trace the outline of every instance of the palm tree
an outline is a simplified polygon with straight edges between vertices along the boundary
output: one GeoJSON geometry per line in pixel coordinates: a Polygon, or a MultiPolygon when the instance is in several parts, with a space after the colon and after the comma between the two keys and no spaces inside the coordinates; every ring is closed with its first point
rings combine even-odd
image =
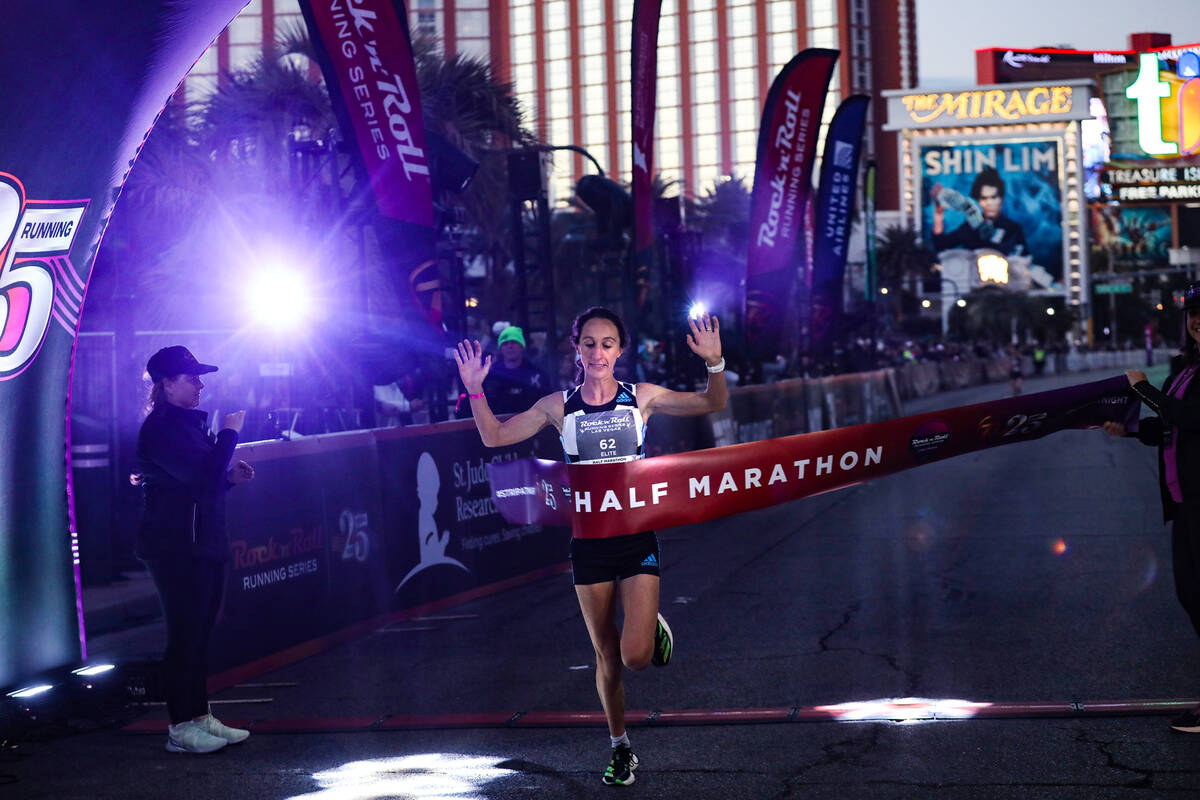
{"type": "Polygon", "coordinates": [[[1038,304],[1024,292],[1014,292],[998,286],[982,286],[967,295],[965,308],[955,307],[951,312],[951,322],[964,338],[989,340],[995,342],[1004,342],[1009,340],[1012,330],[1023,332],[1046,321],[1036,316],[1038,304]]]}
{"type": "Polygon", "coordinates": [[[495,212],[507,206],[507,150],[536,144],[536,137],[527,128],[524,114],[514,94],[512,84],[496,82],[488,64],[481,59],[460,54],[447,59],[435,52],[427,39],[419,39],[413,43],[426,130],[434,131],[480,163],[471,182],[461,195],[440,197],[441,203],[461,207],[473,233],[466,243],[470,252],[490,254],[508,250],[508,215],[495,212]]]}
{"type": "MultiPolygon", "coordinates": [[[[339,257],[355,244],[347,240],[346,215],[362,210],[367,193],[345,155],[327,146],[320,154],[331,168],[310,176],[297,176],[297,151],[327,140],[337,124],[325,85],[311,79],[313,49],[303,25],[284,29],[277,48],[227,76],[212,95],[193,107],[173,100],[154,129],[128,182],[108,240],[126,258],[136,258],[139,293],[163,296],[151,306],[162,318],[195,311],[194,292],[225,278],[236,280],[240,268],[273,241],[276,249],[310,250],[318,260],[339,257]],[[171,298],[188,297],[179,308],[170,308],[171,298]],[[337,212],[342,197],[350,198],[349,207],[337,212]]],[[[442,58],[431,39],[413,42],[426,126],[481,163],[471,185],[461,195],[440,194],[436,199],[443,208],[457,207],[467,255],[483,254],[495,263],[506,261],[508,215],[495,213],[507,203],[505,148],[532,143],[510,85],[494,82],[486,63],[467,57],[442,58]]],[[[370,293],[377,299],[388,291],[370,293]]]]}
{"type": "Polygon", "coordinates": [[[921,242],[918,232],[911,227],[889,226],[880,237],[877,249],[878,283],[881,286],[889,286],[898,287],[915,279],[928,277],[936,261],[936,255],[921,242]]]}
{"type": "Polygon", "coordinates": [[[698,225],[704,235],[706,243],[722,243],[732,252],[743,253],[747,250],[751,200],[751,191],[744,178],[736,175],[715,182],[704,194],[691,202],[689,209],[697,219],[698,225]]]}

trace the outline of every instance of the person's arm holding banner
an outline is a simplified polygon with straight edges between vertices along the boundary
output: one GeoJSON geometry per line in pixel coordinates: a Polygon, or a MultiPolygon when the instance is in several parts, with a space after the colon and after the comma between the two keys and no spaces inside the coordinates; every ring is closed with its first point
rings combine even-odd
{"type": "Polygon", "coordinates": [[[1150,384],[1143,370],[1126,370],[1126,376],[1135,392],[1144,402],[1158,413],[1164,428],[1168,429],[1172,427],[1191,432],[1200,431],[1200,395],[1193,393],[1189,396],[1185,391],[1184,397],[1177,397],[1167,393],[1170,381],[1165,382],[1162,391],[1150,384]]]}
{"type": "MultiPolygon", "coordinates": [[[[1138,421],[1137,429],[1130,431],[1123,422],[1107,421],[1101,424],[1101,431],[1113,437],[1119,438],[1123,437],[1136,438],[1145,445],[1156,446],[1162,444],[1164,430],[1169,431],[1169,427],[1164,428],[1160,417],[1145,417],[1138,421]]],[[[1131,388],[1146,379],[1144,373],[1139,370],[1127,370],[1126,377],[1130,382],[1131,388]],[[1130,373],[1139,373],[1134,376],[1130,373]]]]}
{"type": "Polygon", "coordinates": [[[1119,422],[1106,422],[1101,426],[1104,431],[1113,436],[1134,436],[1145,445],[1156,446],[1163,445],[1174,427],[1191,432],[1200,431],[1200,396],[1194,395],[1180,398],[1168,394],[1170,384],[1174,382],[1175,375],[1168,377],[1161,389],[1155,388],[1142,370],[1133,369],[1125,371],[1126,377],[1137,396],[1159,415],[1155,417],[1147,417],[1140,420],[1137,431],[1130,432],[1119,422]]]}

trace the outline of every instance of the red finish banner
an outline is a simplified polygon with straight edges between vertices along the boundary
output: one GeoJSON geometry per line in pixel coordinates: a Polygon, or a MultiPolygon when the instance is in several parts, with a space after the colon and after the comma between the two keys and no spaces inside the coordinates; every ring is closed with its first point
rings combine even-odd
{"type": "Polygon", "coordinates": [[[747,267],[745,323],[748,344],[755,351],[779,336],[780,320],[789,301],[797,264],[805,257],[806,248],[800,240],[811,189],[813,157],[827,89],[839,51],[810,48],[798,54],[777,74],[764,105],[758,142],[755,177],[751,197],[750,239],[747,267]]]}
{"type": "Polygon", "coordinates": [[[602,538],[715,519],[844,488],[935,461],[996,446],[1035,439],[1061,430],[1097,428],[1104,421],[1120,421],[1133,428],[1141,407],[1123,376],[1056,390],[873,423],[615,464],[575,465],[532,459],[488,465],[495,506],[512,523],[570,525],[576,538],[602,538]]]}
{"type": "Polygon", "coordinates": [[[405,6],[402,0],[309,0],[300,4],[343,130],[354,139],[381,216],[423,226],[433,226],[432,188],[415,66],[407,27],[405,6]]]}

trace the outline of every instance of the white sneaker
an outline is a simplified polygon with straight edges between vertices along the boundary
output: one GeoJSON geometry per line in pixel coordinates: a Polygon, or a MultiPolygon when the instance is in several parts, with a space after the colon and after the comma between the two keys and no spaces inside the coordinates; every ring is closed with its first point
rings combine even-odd
{"type": "Polygon", "coordinates": [[[234,728],[223,724],[211,714],[196,722],[209,735],[222,739],[229,744],[239,743],[248,738],[251,733],[247,730],[234,728]]]}
{"type": "Polygon", "coordinates": [[[226,740],[208,733],[206,729],[194,721],[187,721],[176,725],[170,725],[166,750],[170,752],[209,753],[219,750],[227,744],[226,740]]]}

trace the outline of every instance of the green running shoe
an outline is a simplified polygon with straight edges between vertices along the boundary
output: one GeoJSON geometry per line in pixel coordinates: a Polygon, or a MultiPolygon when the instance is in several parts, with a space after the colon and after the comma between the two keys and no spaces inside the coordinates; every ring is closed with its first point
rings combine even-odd
{"type": "Polygon", "coordinates": [[[611,759],[602,778],[602,782],[606,785],[621,786],[628,786],[635,782],[634,770],[639,766],[639,760],[628,745],[618,744],[612,751],[611,759]]]}
{"type": "Polygon", "coordinates": [[[652,657],[652,664],[656,666],[666,666],[670,661],[673,651],[673,634],[665,619],[660,613],[657,617],[657,624],[655,634],[654,651],[652,657]]]}

